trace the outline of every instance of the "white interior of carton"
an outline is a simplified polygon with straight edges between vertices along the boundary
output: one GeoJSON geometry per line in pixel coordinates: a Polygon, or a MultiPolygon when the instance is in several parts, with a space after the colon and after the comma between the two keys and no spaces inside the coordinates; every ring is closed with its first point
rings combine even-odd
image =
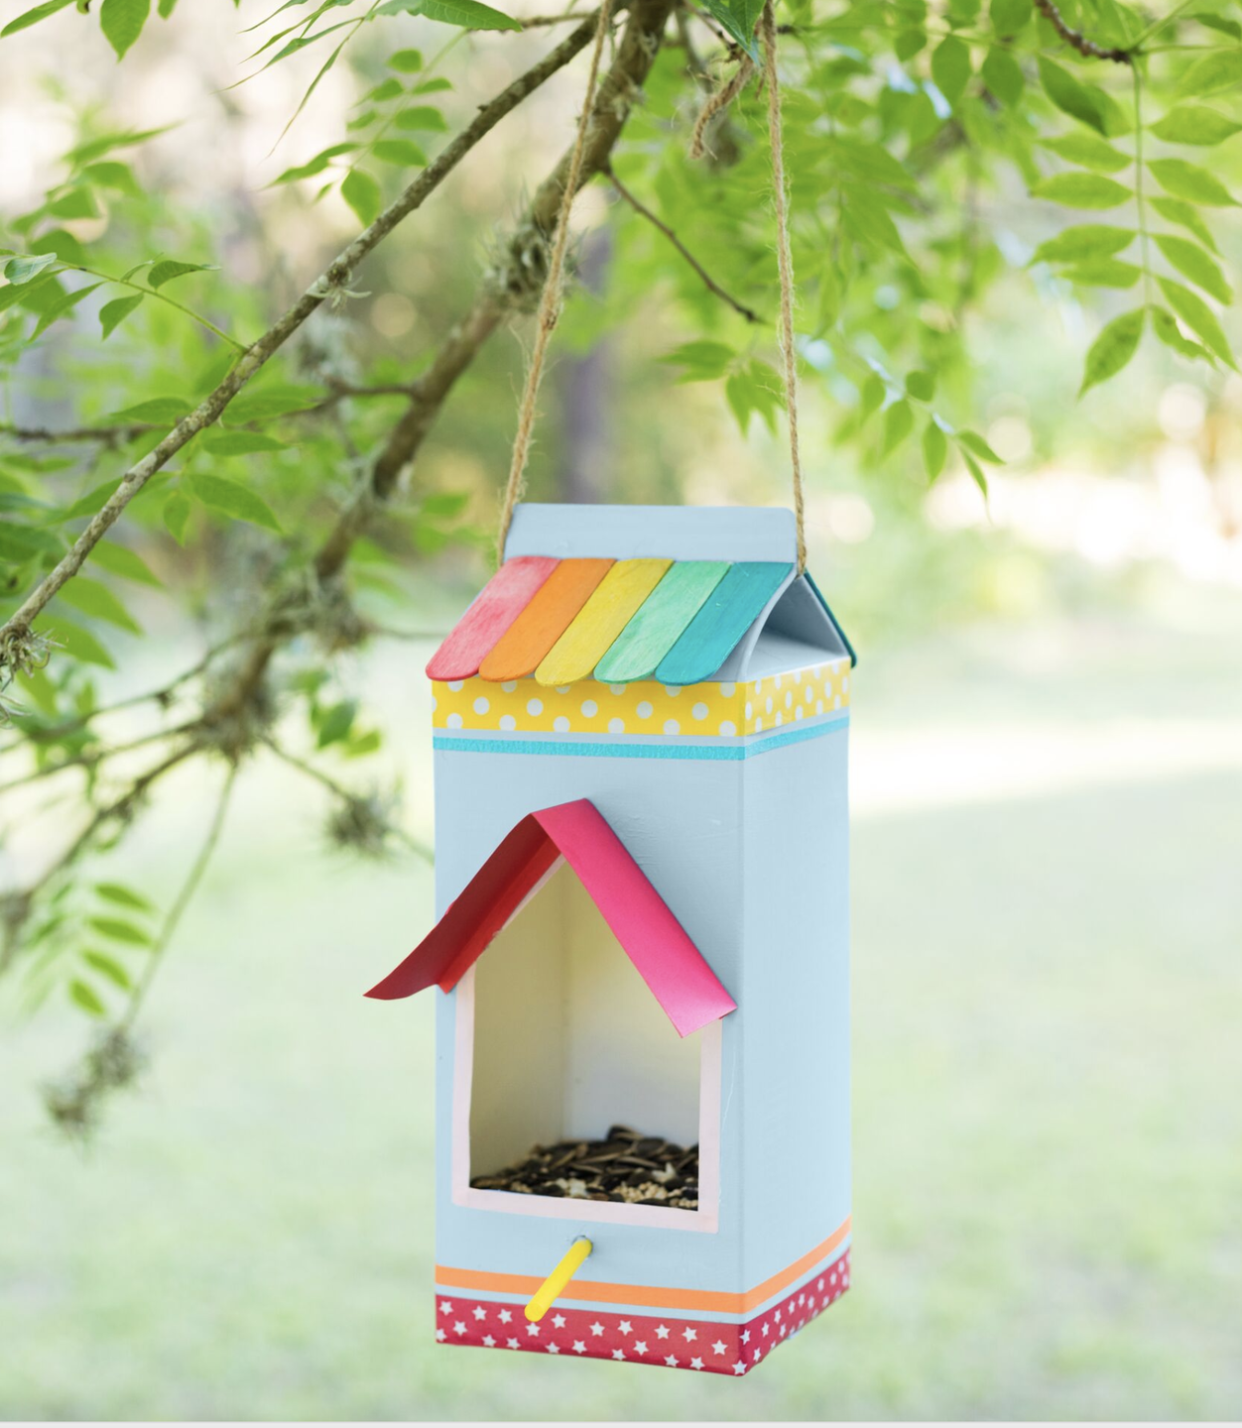
{"type": "Polygon", "coordinates": [[[523,1213],[559,1213],[701,1229],[714,1217],[718,1156],[720,1023],[681,1039],[575,874],[562,858],[505,927],[458,986],[454,1194],[458,1202],[523,1213]],[[571,1138],[604,1139],[613,1124],[629,1125],[645,1136],[659,1136],[686,1147],[700,1142],[700,1210],[558,1198],[470,1188],[469,1178],[505,1169],[525,1159],[534,1146],[571,1138]],[[706,1077],[706,1106],[700,1092],[706,1077]]]}

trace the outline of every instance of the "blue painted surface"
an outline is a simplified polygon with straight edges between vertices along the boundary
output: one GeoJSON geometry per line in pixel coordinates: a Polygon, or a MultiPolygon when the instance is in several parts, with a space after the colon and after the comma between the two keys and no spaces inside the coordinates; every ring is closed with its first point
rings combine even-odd
{"type": "Polygon", "coordinates": [[[741,562],[733,565],[660,663],[655,672],[656,679],[665,684],[684,686],[709,680],[738,645],[793,569],[792,564],[776,562],[741,562]]]}
{"type": "Polygon", "coordinates": [[[509,752],[502,767],[493,760],[455,757],[460,743],[476,751],[491,741],[436,741],[437,907],[441,914],[513,825],[534,809],[581,797],[593,800],[740,1006],[723,1021],[720,1230],[714,1234],[494,1213],[455,1206],[451,1198],[451,1126],[454,994],[433,993],[437,1000],[437,1260],[461,1268],[542,1277],[578,1233],[595,1242],[589,1278],[615,1282],[741,1292],[779,1272],[832,1234],[849,1212],[848,1076],[847,727],[836,720],[813,731],[791,730],[765,759],[638,759],[575,743],[574,757],[548,757],[549,744],[509,752]]]}

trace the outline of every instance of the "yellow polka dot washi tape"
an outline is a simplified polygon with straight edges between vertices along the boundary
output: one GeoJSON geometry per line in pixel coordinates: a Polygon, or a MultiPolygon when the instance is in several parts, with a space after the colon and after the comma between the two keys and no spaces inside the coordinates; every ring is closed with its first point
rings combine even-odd
{"type": "Polygon", "coordinates": [[[573,735],[652,736],[730,739],[771,732],[849,708],[850,663],[846,656],[788,673],[738,683],[712,682],[680,687],[649,681],[610,685],[586,679],[569,685],[547,686],[530,677],[498,684],[476,677],[457,681],[433,683],[433,728],[449,732],[528,733],[573,735]]]}

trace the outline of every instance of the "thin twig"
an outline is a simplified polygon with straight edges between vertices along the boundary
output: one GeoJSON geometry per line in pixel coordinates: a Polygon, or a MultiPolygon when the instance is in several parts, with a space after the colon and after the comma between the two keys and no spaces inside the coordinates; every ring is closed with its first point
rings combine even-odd
{"type": "Polygon", "coordinates": [[[220,838],[238,769],[237,763],[231,763],[203,844],[174,902],[168,912],[156,941],[147,955],[141,976],[135,986],[124,1014],[118,1024],[121,1029],[131,1028],[163,960],[176,929],[206,870],[220,838]]]}
{"type": "MultiPolygon", "coordinates": [[[[359,794],[340,783],[314,765],[289,752],[271,738],[266,736],[261,740],[274,754],[287,764],[332,792],[334,796],[346,803],[354,803],[360,798],[359,794]]],[[[433,851],[396,825],[386,820],[385,825],[387,830],[407,845],[410,849],[430,863],[435,861],[433,851]]]]}
{"type": "Polygon", "coordinates": [[[175,737],[192,732],[197,725],[197,720],[169,729],[155,730],[126,743],[83,752],[54,764],[37,769],[0,786],[0,793],[5,793],[74,768],[92,768],[105,761],[161,740],[175,737]]]}
{"type": "Polygon", "coordinates": [[[142,459],[123,474],[120,485],[59,562],[0,630],[0,645],[27,636],[34,619],[79,568],[138,493],[163,466],[202,429],[214,423],[237,394],[325,301],[343,294],[355,269],[410,213],[414,212],[491,129],[589,43],[597,30],[596,16],[589,18],[538,63],[481,108],[475,118],[325,270],[284,315],[239,358],[223,381],[142,459]]]}
{"type": "Polygon", "coordinates": [[[611,166],[607,164],[602,171],[618,194],[633,210],[646,219],[666,237],[700,278],[709,291],[722,300],[751,323],[758,323],[763,320],[751,309],[735,299],[717,283],[677,236],[673,229],[666,224],[651,210],[644,205],[617,177],[611,166]]]}
{"type": "Polygon", "coordinates": [[[164,430],[163,426],[151,423],[137,423],[120,426],[80,427],[60,431],[39,427],[23,427],[0,421],[0,433],[21,442],[56,444],[71,444],[100,442],[112,446],[150,432],[164,430]]]}
{"type": "Polygon", "coordinates": [[[1133,63],[1134,49],[1120,47],[1104,48],[1067,24],[1053,0],[1034,0],[1035,7],[1048,21],[1063,40],[1084,57],[1099,59],[1129,65],[1133,63]]]}

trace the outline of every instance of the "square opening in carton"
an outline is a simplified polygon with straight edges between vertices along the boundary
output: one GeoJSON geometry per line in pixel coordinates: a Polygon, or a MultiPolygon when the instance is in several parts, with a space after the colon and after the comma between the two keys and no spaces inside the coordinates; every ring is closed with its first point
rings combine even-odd
{"type": "Polygon", "coordinates": [[[693,1229],[716,1227],[721,1026],[718,1020],[681,1039],[573,870],[560,858],[458,986],[458,1067],[454,1121],[454,1197],[458,1202],[500,1211],[693,1229]],[[550,1157],[546,1150],[563,1142],[586,1144],[586,1156],[568,1150],[550,1157]],[[637,1134],[630,1152],[618,1126],[637,1134]]]}

